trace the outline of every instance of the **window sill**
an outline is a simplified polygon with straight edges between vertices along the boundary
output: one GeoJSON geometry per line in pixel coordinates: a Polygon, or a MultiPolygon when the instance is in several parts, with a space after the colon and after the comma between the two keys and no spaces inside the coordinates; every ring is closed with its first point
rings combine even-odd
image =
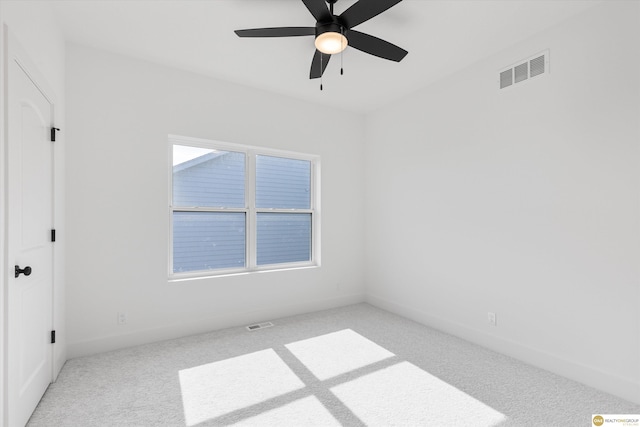
{"type": "Polygon", "coordinates": [[[211,279],[227,277],[250,275],[297,270],[313,269],[321,267],[316,263],[306,263],[302,264],[292,264],[277,267],[271,266],[260,267],[252,269],[245,269],[223,270],[215,272],[186,273],[178,275],[170,275],[168,279],[168,283],[179,283],[195,281],[206,279],[211,279]]]}

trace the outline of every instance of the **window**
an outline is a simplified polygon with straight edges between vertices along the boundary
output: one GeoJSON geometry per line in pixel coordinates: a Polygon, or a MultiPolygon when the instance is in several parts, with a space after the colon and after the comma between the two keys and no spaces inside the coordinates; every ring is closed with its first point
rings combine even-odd
{"type": "Polygon", "coordinates": [[[319,214],[316,187],[319,171],[319,160],[316,156],[182,137],[170,136],[171,184],[169,213],[171,218],[170,277],[175,278],[205,276],[259,270],[319,265],[319,214]]]}

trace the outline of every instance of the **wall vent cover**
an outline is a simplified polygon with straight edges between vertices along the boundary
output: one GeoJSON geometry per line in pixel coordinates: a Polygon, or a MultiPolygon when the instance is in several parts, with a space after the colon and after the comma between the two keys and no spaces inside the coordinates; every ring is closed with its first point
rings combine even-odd
{"type": "Polygon", "coordinates": [[[528,63],[526,62],[521,64],[514,67],[515,83],[518,83],[523,81],[527,79],[528,77],[528,63]]]}
{"type": "Polygon", "coordinates": [[[500,87],[501,89],[509,86],[513,84],[513,71],[514,70],[510,69],[504,71],[500,73],[500,87]]]}
{"type": "Polygon", "coordinates": [[[247,326],[246,327],[247,330],[252,331],[253,331],[274,326],[273,323],[269,322],[263,322],[265,323],[254,324],[247,326]]]}
{"type": "Polygon", "coordinates": [[[535,77],[545,75],[549,73],[549,50],[546,50],[530,57],[525,60],[519,61],[499,71],[499,86],[501,90],[508,87],[534,78],[535,77]]]}
{"type": "Polygon", "coordinates": [[[545,71],[545,63],[547,62],[545,58],[545,54],[529,61],[530,67],[530,73],[531,77],[535,77],[536,76],[544,73],[545,71]]]}

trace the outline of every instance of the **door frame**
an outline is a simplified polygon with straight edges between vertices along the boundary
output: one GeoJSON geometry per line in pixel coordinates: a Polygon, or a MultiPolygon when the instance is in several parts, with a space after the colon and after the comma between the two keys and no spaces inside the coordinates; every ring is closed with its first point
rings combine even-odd
{"type": "MultiPolygon", "coordinates": [[[[9,328],[7,321],[9,303],[8,298],[9,273],[13,271],[9,267],[12,263],[8,258],[8,246],[7,235],[9,225],[7,221],[8,207],[6,197],[9,186],[7,175],[7,166],[8,128],[10,124],[8,120],[8,105],[9,75],[8,71],[11,61],[15,61],[36,86],[51,105],[51,128],[56,124],[55,109],[57,103],[54,93],[25,50],[12,34],[7,25],[3,23],[0,33],[0,93],[3,101],[0,105],[0,121],[3,132],[0,132],[0,188],[4,191],[0,191],[0,233],[2,237],[2,243],[0,247],[0,415],[0,426],[8,425],[8,413],[10,409],[8,403],[8,346],[9,328]]],[[[52,223],[57,225],[56,210],[56,155],[57,147],[53,142],[52,153],[52,223]]],[[[55,331],[55,291],[57,284],[55,279],[56,259],[56,244],[52,249],[52,288],[51,301],[52,307],[51,326],[55,331]]],[[[51,347],[51,383],[56,379],[54,347],[51,347]]]]}

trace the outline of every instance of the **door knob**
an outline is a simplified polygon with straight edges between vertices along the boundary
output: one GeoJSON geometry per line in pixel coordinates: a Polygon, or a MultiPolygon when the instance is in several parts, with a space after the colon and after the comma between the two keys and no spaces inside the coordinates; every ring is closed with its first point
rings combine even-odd
{"type": "Polygon", "coordinates": [[[25,275],[25,276],[29,276],[31,274],[32,270],[33,269],[29,266],[27,266],[23,269],[19,269],[21,268],[17,265],[15,265],[15,278],[18,278],[21,273],[25,275]]]}

